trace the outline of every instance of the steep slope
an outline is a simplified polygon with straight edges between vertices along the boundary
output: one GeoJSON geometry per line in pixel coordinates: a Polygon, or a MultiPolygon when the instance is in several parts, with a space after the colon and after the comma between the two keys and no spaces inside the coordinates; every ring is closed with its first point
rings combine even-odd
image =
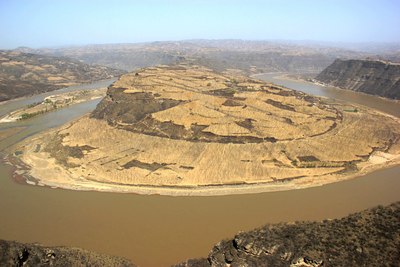
{"type": "Polygon", "coordinates": [[[239,233],[232,239],[222,241],[213,247],[207,259],[189,260],[176,266],[182,267],[197,266],[212,266],[216,267],[223,266],[277,266],[306,267],[329,266],[398,266],[400,259],[400,203],[396,203],[386,207],[379,207],[351,215],[342,219],[328,220],[321,222],[298,222],[291,224],[268,225],[252,231],[239,233]]]}
{"type": "Polygon", "coordinates": [[[400,63],[394,63],[372,60],[343,60],[337,59],[314,79],[320,82],[337,87],[380,96],[395,99],[400,99],[400,63]]]}
{"type": "Polygon", "coordinates": [[[136,266],[129,261],[125,259],[117,257],[105,255],[77,248],[59,247],[48,247],[35,244],[26,244],[10,241],[0,240],[0,266],[24,266],[28,267],[39,266],[111,266],[119,267],[121,266],[132,267],[136,266]]]}
{"type": "Polygon", "coordinates": [[[0,51],[0,101],[11,99],[23,96],[55,90],[63,87],[105,79],[111,78],[123,74],[123,71],[101,66],[94,66],[71,60],[64,58],[60,58],[26,53],[14,51],[0,51]]]}

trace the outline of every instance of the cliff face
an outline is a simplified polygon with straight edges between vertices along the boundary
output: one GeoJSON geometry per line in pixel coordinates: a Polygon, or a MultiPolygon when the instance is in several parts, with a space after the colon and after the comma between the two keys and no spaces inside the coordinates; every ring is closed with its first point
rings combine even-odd
{"type": "Polygon", "coordinates": [[[395,99],[400,99],[400,64],[396,63],[387,63],[380,61],[358,60],[343,60],[337,59],[329,66],[318,75],[315,79],[320,82],[337,87],[380,96],[395,99]]]}
{"type": "Polygon", "coordinates": [[[321,222],[297,222],[293,224],[286,224],[268,225],[252,231],[240,233],[230,240],[221,241],[211,251],[207,259],[190,260],[177,266],[285,266],[295,267],[300,266],[308,267],[325,266],[397,266],[400,261],[400,202],[386,207],[380,207],[351,215],[342,219],[328,220],[321,222]]]}
{"type": "Polygon", "coordinates": [[[8,241],[0,240],[0,266],[124,266],[135,267],[132,263],[125,259],[117,257],[104,255],[98,253],[92,252],[77,248],[57,247],[46,247],[36,244],[24,244],[12,241],[8,241]]]}
{"type": "Polygon", "coordinates": [[[113,69],[108,67],[91,65],[63,58],[25,53],[16,51],[0,51],[0,101],[7,100],[23,96],[46,92],[77,84],[94,82],[98,80],[107,79],[121,75],[124,71],[113,69]]]}

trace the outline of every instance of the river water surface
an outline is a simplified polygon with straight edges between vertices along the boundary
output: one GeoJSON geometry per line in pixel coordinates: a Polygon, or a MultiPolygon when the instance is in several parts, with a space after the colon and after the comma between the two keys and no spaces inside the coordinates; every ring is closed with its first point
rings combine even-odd
{"type": "MultiPolygon", "coordinates": [[[[34,242],[50,245],[74,246],[128,258],[140,266],[168,266],[189,258],[206,256],[213,245],[222,239],[231,237],[239,231],[252,229],[268,223],[336,218],[380,204],[384,205],[400,200],[400,166],[379,171],[351,180],[308,189],[257,194],[209,197],[174,197],[153,195],[149,196],[127,194],[72,191],[17,184],[11,178],[11,166],[0,164],[0,239],[34,242]]],[[[52,112],[23,122],[0,124],[0,131],[12,127],[25,126],[24,131],[0,141],[1,150],[28,136],[46,129],[60,125],[92,110],[98,102],[97,100],[52,112]]],[[[375,97],[329,88],[321,87],[306,83],[273,78],[273,75],[263,75],[256,78],[269,80],[288,87],[321,96],[333,97],[369,106],[400,117],[400,104],[375,97]]],[[[0,105],[0,114],[19,107],[16,100],[0,105]]],[[[89,89],[101,87],[112,82],[108,81],[99,84],[87,85],[89,89]]],[[[27,98],[22,101],[40,101],[27,98]]]]}

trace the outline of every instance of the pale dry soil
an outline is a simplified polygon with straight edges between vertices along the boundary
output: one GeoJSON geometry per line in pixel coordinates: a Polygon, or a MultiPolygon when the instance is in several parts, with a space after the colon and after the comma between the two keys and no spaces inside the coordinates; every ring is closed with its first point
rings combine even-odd
{"type": "Polygon", "coordinates": [[[37,179],[37,184],[72,189],[174,195],[215,195],[286,190],[316,186],[347,179],[390,165],[398,164],[400,160],[400,119],[359,106],[345,105],[337,103],[329,104],[324,100],[274,85],[244,77],[217,74],[202,67],[166,67],[160,66],[125,75],[112,85],[105,100],[107,109],[112,105],[118,106],[110,92],[117,92],[119,96],[135,97],[142,96],[158,103],[174,103],[174,105],[130,119],[118,108],[118,116],[104,116],[108,119],[101,119],[85,116],[58,129],[43,133],[23,142],[13,149],[23,152],[19,157],[26,164],[30,166],[29,174],[37,179]],[[179,134],[170,134],[176,130],[179,134]]]}

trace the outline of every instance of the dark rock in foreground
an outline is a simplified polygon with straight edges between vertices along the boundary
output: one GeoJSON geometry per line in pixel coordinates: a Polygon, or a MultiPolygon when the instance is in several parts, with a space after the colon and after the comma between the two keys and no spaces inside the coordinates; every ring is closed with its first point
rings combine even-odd
{"type": "Polygon", "coordinates": [[[0,240],[0,266],[81,266],[135,266],[129,261],[125,259],[117,257],[104,255],[77,248],[57,247],[47,247],[36,244],[24,244],[12,241],[8,241],[0,240]]]}
{"type": "Polygon", "coordinates": [[[328,220],[321,222],[298,222],[291,224],[268,225],[252,231],[240,233],[231,240],[220,241],[211,251],[207,259],[190,260],[176,266],[306,266],[399,266],[400,260],[400,201],[387,207],[379,207],[351,215],[342,219],[328,220]]]}
{"type": "Polygon", "coordinates": [[[400,64],[373,60],[343,60],[337,59],[314,79],[320,82],[337,87],[380,96],[395,99],[400,99],[400,64]]]}

